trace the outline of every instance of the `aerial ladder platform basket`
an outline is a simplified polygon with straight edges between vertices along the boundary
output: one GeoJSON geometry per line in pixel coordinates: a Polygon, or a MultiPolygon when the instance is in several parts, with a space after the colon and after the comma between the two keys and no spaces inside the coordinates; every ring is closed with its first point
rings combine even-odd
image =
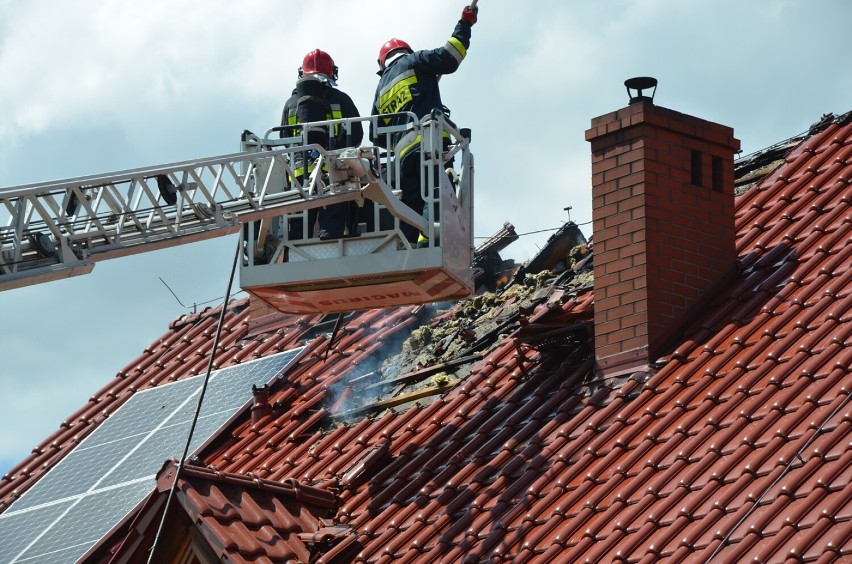
{"type": "Polygon", "coordinates": [[[303,125],[294,136],[291,128],[272,128],[262,137],[244,131],[240,153],[0,190],[0,291],[90,272],[97,261],[165,248],[235,233],[241,237],[240,286],[246,291],[288,314],[329,313],[458,299],[472,294],[473,157],[469,148],[469,133],[456,128],[437,112],[423,121],[408,113],[402,125],[384,126],[380,116],[333,120],[303,125]],[[369,125],[391,147],[391,139],[402,134],[419,137],[421,195],[431,211],[427,216],[400,201],[400,173],[394,153],[373,146],[327,149],[308,142],[308,132],[315,128],[350,130],[357,120],[369,125]],[[348,227],[342,239],[323,239],[311,224],[320,208],[348,202],[348,227]],[[426,241],[418,245],[407,241],[400,227],[406,223],[418,229],[426,241]]]}
{"type": "MultiPolygon", "coordinates": [[[[326,313],[457,299],[472,295],[472,196],[473,158],[469,150],[467,138],[437,115],[421,123],[411,114],[406,125],[382,128],[374,119],[373,130],[390,138],[398,132],[421,137],[420,150],[421,197],[434,211],[429,221],[403,203],[391,187],[400,185],[398,167],[394,166],[393,154],[381,157],[376,147],[320,152],[308,180],[301,187],[307,199],[321,195],[357,194],[349,208],[358,219],[350,223],[351,232],[339,239],[321,240],[316,231],[298,233],[294,241],[290,224],[295,219],[298,226],[308,225],[309,213],[293,214],[271,220],[271,227],[246,231],[248,252],[241,268],[241,288],[282,311],[301,313],[318,312],[326,313]],[[401,230],[403,221],[415,226],[424,236],[418,246],[406,240],[401,230]]],[[[271,139],[272,130],[262,139],[248,139],[244,143],[261,151],[287,145],[301,147],[299,138],[271,139]]],[[[288,171],[280,167],[274,185],[288,186],[288,171]]],[[[335,120],[325,125],[346,127],[353,120],[335,120]]],[[[259,176],[268,177],[268,171],[263,170],[259,176]]]]}

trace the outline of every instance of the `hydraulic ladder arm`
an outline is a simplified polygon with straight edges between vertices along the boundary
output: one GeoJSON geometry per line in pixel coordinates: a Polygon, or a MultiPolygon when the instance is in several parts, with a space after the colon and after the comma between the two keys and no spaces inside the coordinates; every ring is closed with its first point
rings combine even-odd
{"type": "MultiPolygon", "coordinates": [[[[314,193],[301,187],[273,187],[272,180],[291,174],[286,156],[298,150],[315,149],[322,151],[320,147],[300,146],[261,151],[249,151],[197,160],[22,186],[0,191],[0,291],[87,273],[93,269],[94,262],[237,233],[241,224],[323,205],[362,198],[360,180],[346,169],[346,159],[333,163],[341,183],[334,192],[314,193]]],[[[325,154],[327,160],[336,161],[337,154],[325,154]]]]}

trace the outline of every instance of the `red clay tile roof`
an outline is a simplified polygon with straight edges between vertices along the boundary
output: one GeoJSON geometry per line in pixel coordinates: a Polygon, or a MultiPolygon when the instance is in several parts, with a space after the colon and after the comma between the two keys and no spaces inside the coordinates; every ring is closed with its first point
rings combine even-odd
{"type": "MultiPolygon", "coordinates": [[[[324,526],[320,519],[336,507],[336,496],[329,491],[301,484],[293,479],[274,482],[240,474],[229,474],[189,465],[183,468],[178,482],[177,497],[191,517],[198,522],[203,522],[211,532],[210,538],[216,540],[239,538],[239,543],[223,543],[222,550],[255,557],[264,553],[274,560],[283,558],[257,546],[257,537],[263,537],[263,544],[270,546],[288,541],[287,537],[306,532],[315,533],[324,526]],[[230,527],[230,532],[216,532],[230,527]],[[268,526],[271,530],[262,532],[268,526]]],[[[158,488],[161,493],[169,490],[175,478],[176,466],[173,462],[158,475],[158,488]]],[[[289,544],[304,544],[296,539],[290,539],[289,544]]],[[[296,551],[291,548],[283,551],[296,551]]]]}
{"type": "MultiPolygon", "coordinates": [[[[284,562],[290,560],[305,562],[311,557],[311,545],[304,540],[313,538],[321,529],[327,528],[321,519],[330,516],[336,502],[334,495],[327,491],[300,484],[292,479],[282,483],[185,466],[178,482],[176,498],[221,560],[231,562],[255,562],[265,557],[274,562],[284,562]]],[[[167,492],[174,480],[176,466],[172,464],[164,469],[158,478],[159,492],[167,492]]]]}
{"type": "MultiPolygon", "coordinates": [[[[309,353],[271,394],[272,412],[252,425],[249,413],[203,452],[200,462],[218,471],[278,482],[294,480],[335,493],[340,504],[333,523],[351,528],[319,562],[455,561],[696,561],[825,562],[852,559],[852,348],[852,216],[852,121],[847,113],[795,147],[776,170],[738,198],[736,210],[740,275],[697,316],[669,353],[651,369],[604,381],[595,380],[587,327],[594,293],[570,272],[541,281],[526,298],[468,301],[434,321],[433,334],[413,333],[429,354],[404,356],[412,362],[445,362],[461,355],[472,359],[419,382],[397,381],[398,390],[408,394],[442,392],[437,400],[360,413],[348,423],[338,418],[347,379],[360,378],[350,389],[361,391],[376,373],[376,358],[430,315],[428,308],[363,311],[349,319],[327,355],[324,337],[312,339],[309,353]]],[[[8,504],[134,390],[203,370],[217,317],[211,312],[181,320],[7,477],[0,488],[0,503],[8,504]]],[[[276,331],[249,337],[245,301],[230,308],[217,367],[294,347],[316,319],[284,318],[276,331]]],[[[239,544],[243,532],[220,526],[215,542],[239,544]]],[[[212,491],[196,498],[199,512],[219,498],[212,491]]],[[[395,378],[416,371],[410,364],[394,371],[395,378]]],[[[254,519],[238,510],[233,519],[254,519]]]]}
{"type": "MultiPolygon", "coordinates": [[[[328,525],[327,518],[333,516],[336,506],[336,496],[329,491],[301,484],[294,480],[274,482],[240,474],[229,474],[189,465],[183,466],[176,487],[177,461],[169,460],[157,475],[157,490],[144,504],[133,519],[115,533],[123,541],[120,545],[99,544],[83,557],[88,561],[141,561],[140,552],[147,559],[147,552],[139,546],[150,547],[156,535],[170,490],[175,487],[175,502],[185,514],[185,519],[197,528],[215,558],[232,563],[284,562],[291,561],[306,562],[329,541],[345,533],[347,528],[328,525]]],[[[166,535],[172,533],[178,521],[172,521],[159,533],[166,535]]],[[[161,544],[156,554],[159,560],[169,560],[161,544]]]]}

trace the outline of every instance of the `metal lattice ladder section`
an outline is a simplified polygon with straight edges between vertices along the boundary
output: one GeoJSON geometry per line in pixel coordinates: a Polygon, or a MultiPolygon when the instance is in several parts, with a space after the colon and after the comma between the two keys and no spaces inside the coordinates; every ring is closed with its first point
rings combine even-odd
{"type": "Polygon", "coordinates": [[[348,186],[342,182],[334,192],[312,193],[301,186],[283,185],[280,179],[292,176],[288,155],[294,152],[321,148],[308,145],[273,149],[260,152],[249,151],[198,160],[23,186],[0,192],[0,291],[91,272],[96,261],[119,257],[235,233],[242,223],[327,204],[361,198],[360,185],[354,177],[348,186]]]}

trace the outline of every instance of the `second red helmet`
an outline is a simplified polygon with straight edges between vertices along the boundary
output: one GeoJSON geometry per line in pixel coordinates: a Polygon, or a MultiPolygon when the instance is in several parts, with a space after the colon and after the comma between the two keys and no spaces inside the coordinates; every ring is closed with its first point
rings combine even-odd
{"type": "Polygon", "coordinates": [[[413,51],[409,44],[401,39],[393,38],[382,45],[379,52],[378,63],[381,69],[384,70],[387,58],[393,53],[402,50],[412,54],[413,51]]]}
{"type": "Polygon", "coordinates": [[[329,54],[319,49],[316,49],[306,54],[303,60],[302,65],[299,70],[299,77],[307,75],[320,73],[337,80],[338,70],[329,54]]]}

